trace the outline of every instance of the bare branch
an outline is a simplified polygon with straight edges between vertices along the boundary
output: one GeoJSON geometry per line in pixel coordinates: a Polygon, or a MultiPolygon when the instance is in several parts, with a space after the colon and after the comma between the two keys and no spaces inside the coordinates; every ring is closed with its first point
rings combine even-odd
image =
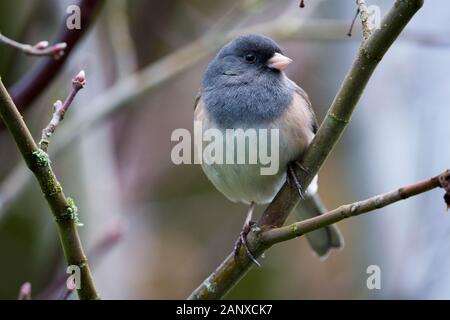
{"type": "Polygon", "coordinates": [[[64,41],[50,46],[48,41],[41,41],[34,45],[26,44],[21,43],[11,39],[0,33],[0,42],[1,42],[19,50],[23,51],[25,54],[35,56],[49,56],[55,59],[61,58],[64,54],[64,50],[66,49],[67,45],[64,41]]]}
{"type": "Polygon", "coordinates": [[[450,182],[450,169],[437,176],[403,187],[388,193],[375,196],[368,199],[349,204],[343,205],[335,209],[316,217],[298,222],[291,225],[262,232],[259,237],[261,242],[268,247],[274,244],[292,239],[342,220],[379,209],[399,201],[412,197],[439,187],[442,188],[449,188],[450,182]]]}
{"type": "Polygon", "coordinates": [[[78,92],[85,87],[86,84],[85,73],[82,69],[75,78],[72,79],[72,89],[69,95],[63,103],[59,100],[55,102],[54,107],[54,112],[51,120],[47,127],[43,129],[41,139],[39,143],[39,147],[45,152],[49,151],[48,150],[49,140],[53,134],[57,127],[64,118],[65,114],[69,108],[78,92]]]}

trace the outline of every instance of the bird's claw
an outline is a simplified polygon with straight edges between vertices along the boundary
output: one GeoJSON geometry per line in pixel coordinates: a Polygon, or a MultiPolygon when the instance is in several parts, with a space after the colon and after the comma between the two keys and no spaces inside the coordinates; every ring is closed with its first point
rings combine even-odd
{"type": "Polygon", "coordinates": [[[245,224],[243,229],[240,234],[238,239],[237,240],[234,247],[234,255],[237,256],[239,255],[239,251],[241,246],[243,246],[245,250],[247,255],[253,263],[259,267],[261,267],[261,265],[256,259],[250,250],[248,246],[247,240],[246,237],[250,231],[253,224],[254,226],[255,222],[251,221],[250,222],[249,224],[245,224]]]}
{"type": "Polygon", "coordinates": [[[308,168],[304,167],[301,162],[297,161],[292,162],[301,170],[307,174],[310,174],[311,172],[308,168]]]}
{"type": "Polygon", "coordinates": [[[249,249],[246,237],[251,230],[252,226],[256,224],[255,222],[250,219],[252,219],[253,211],[256,203],[252,203],[250,207],[242,230],[234,246],[234,255],[237,256],[239,255],[239,251],[241,246],[243,246],[246,251],[247,255],[253,263],[259,267],[261,266],[249,249]]]}
{"type": "Polygon", "coordinates": [[[294,187],[297,191],[301,199],[304,200],[303,188],[302,187],[293,167],[293,165],[299,166],[302,170],[306,171],[307,169],[302,166],[302,165],[295,161],[288,164],[287,176],[287,180],[288,184],[294,187]]]}

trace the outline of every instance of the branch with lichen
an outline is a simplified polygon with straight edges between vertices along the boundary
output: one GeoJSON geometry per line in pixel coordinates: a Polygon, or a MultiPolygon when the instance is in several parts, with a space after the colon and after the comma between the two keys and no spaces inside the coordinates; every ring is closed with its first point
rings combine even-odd
{"type": "Polygon", "coordinates": [[[7,37],[0,32],[0,42],[22,51],[23,52],[28,55],[37,56],[49,56],[55,58],[53,59],[58,59],[62,57],[67,46],[67,43],[63,42],[57,43],[50,46],[48,41],[41,41],[34,45],[26,44],[21,43],[7,37]]]}
{"type": "Polygon", "coordinates": [[[450,190],[450,169],[441,174],[426,180],[402,187],[396,190],[369,198],[364,200],[349,204],[343,205],[335,209],[313,218],[294,223],[288,226],[268,230],[259,234],[259,240],[264,246],[269,247],[275,244],[302,236],[307,233],[335,223],[348,218],[353,217],[379,209],[394,203],[429,191],[436,188],[443,188],[446,192],[444,197],[448,207],[450,202],[447,200],[450,190]]]}
{"type": "Polygon", "coordinates": [[[38,147],[20,113],[14,103],[0,78],[0,116],[11,134],[25,162],[36,178],[52,212],[58,228],[58,232],[66,261],[68,265],[77,265],[80,269],[80,287],[77,291],[80,299],[98,299],[99,297],[96,291],[92,275],[81,242],[77,229],[79,225],[78,214],[78,210],[73,200],[65,195],[62,188],[53,171],[50,160],[46,152],[38,147]]]}
{"type": "Polygon", "coordinates": [[[86,84],[85,73],[82,69],[72,80],[72,89],[70,93],[64,102],[64,103],[59,100],[54,103],[54,111],[51,120],[48,125],[44,128],[42,132],[42,136],[39,145],[40,149],[47,153],[48,149],[49,141],[55,131],[57,127],[64,118],[65,114],[68,110],[78,92],[85,87],[86,84]]]}
{"type": "MultiPolygon", "coordinates": [[[[398,0],[382,21],[381,28],[377,30],[361,45],[357,57],[342,84],[329,110],[316,135],[304,154],[301,163],[304,170],[296,169],[299,179],[305,191],[339,140],[343,132],[350,121],[353,112],[366,86],[376,67],[387,51],[410,20],[423,4],[423,0],[398,0]]],[[[242,245],[238,254],[231,253],[213,273],[196,289],[190,294],[189,299],[220,299],[244,276],[253,265],[242,245]]],[[[275,228],[282,227],[291,212],[299,202],[299,196],[294,186],[284,184],[272,202],[266,209],[257,223],[257,227],[252,229],[247,236],[248,246],[255,257],[259,257],[266,248],[259,240],[259,233],[275,228]]]]}

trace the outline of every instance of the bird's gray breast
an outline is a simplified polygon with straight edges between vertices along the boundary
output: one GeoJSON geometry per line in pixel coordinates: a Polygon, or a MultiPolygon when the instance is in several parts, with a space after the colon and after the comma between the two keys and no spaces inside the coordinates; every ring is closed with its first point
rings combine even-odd
{"type": "Polygon", "coordinates": [[[244,80],[239,77],[221,75],[219,79],[211,86],[203,89],[203,97],[208,115],[220,128],[234,128],[239,125],[252,126],[272,122],[281,116],[292,102],[294,90],[293,86],[286,80],[284,75],[269,77],[263,74],[250,79],[244,80]]]}

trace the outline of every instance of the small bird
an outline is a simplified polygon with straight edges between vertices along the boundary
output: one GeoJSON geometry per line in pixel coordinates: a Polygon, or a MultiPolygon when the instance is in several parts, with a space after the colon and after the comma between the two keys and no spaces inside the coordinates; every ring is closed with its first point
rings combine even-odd
{"type": "MultiPolygon", "coordinates": [[[[284,55],[280,47],[270,38],[256,34],[250,34],[237,37],[223,47],[209,64],[204,74],[201,87],[195,102],[194,121],[201,121],[203,129],[217,129],[225,135],[226,129],[279,129],[279,169],[276,175],[261,175],[260,169],[261,164],[202,163],[202,169],[214,186],[229,199],[234,202],[241,202],[250,205],[245,224],[235,247],[235,254],[239,249],[240,245],[244,245],[250,258],[259,265],[247,247],[246,236],[252,227],[252,215],[255,204],[269,204],[286,180],[297,189],[303,199],[295,210],[301,220],[321,214],[324,209],[319,202],[317,195],[317,176],[308,189],[304,192],[294,170],[296,166],[305,171],[299,161],[316,133],[318,127],[316,118],[309,99],[305,91],[288,78],[283,70],[293,61],[284,55]]],[[[336,226],[332,225],[307,234],[307,238],[311,246],[318,256],[324,258],[332,248],[342,248],[343,240],[336,226]]],[[[196,150],[202,150],[205,145],[204,140],[201,145],[196,144],[196,150]]],[[[233,152],[233,159],[236,151],[225,149],[224,153],[233,152]]]]}

